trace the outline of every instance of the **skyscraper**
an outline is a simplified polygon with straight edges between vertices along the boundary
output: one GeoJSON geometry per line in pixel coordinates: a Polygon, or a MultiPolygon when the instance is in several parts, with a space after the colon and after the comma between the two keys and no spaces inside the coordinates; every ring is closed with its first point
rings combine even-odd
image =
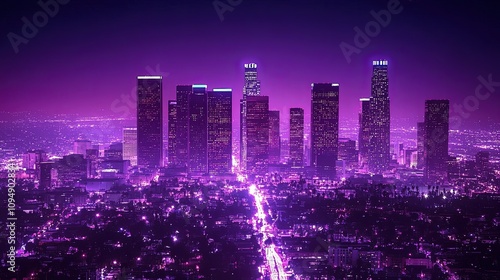
{"type": "Polygon", "coordinates": [[[168,103],[168,160],[168,166],[175,166],[178,164],[177,157],[178,149],[177,151],[178,142],[176,126],[177,124],[177,101],[173,100],[169,100],[168,103]]]}
{"type": "Polygon", "coordinates": [[[449,100],[425,100],[425,134],[424,159],[425,163],[424,170],[424,176],[428,181],[433,182],[447,178],[448,143],[449,135],[449,100]]]}
{"type": "Polygon", "coordinates": [[[208,121],[207,110],[207,85],[193,85],[191,94],[189,96],[189,126],[188,155],[189,159],[188,164],[188,170],[191,174],[202,175],[208,173],[208,162],[207,155],[208,157],[207,140],[208,135],[207,128],[208,121]]]}
{"type": "Polygon", "coordinates": [[[240,101],[240,169],[244,171],[246,170],[247,156],[247,132],[246,121],[247,109],[246,100],[248,96],[260,96],[260,80],[258,80],[257,69],[257,64],[254,63],[244,64],[244,78],[243,97],[240,101]]]}
{"type": "Polygon", "coordinates": [[[358,146],[359,152],[359,164],[360,168],[366,167],[368,161],[369,143],[370,135],[369,131],[370,125],[370,98],[361,98],[360,103],[359,124],[359,133],[358,142],[359,148],[358,146]]]}
{"type": "Polygon", "coordinates": [[[22,167],[28,170],[38,170],[39,168],[39,163],[47,161],[48,158],[46,152],[42,150],[30,150],[23,154],[23,156],[22,167]]]}
{"type": "Polygon", "coordinates": [[[208,172],[212,175],[221,175],[231,173],[232,161],[232,89],[214,89],[208,92],[208,172]]]}
{"type": "Polygon", "coordinates": [[[340,160],[344,160],[348,166],[355,166],[358,161],[358,153],[356,150],[356,141],[346,138],[339,138],[339,146],[338,159],[340,160]]]}
{"type": "Polygon", "coordinates": [[[128,160],[130,161],[130,165],[135,166],[137,165],[137,128],[123,128],[123,160],[128,160]]]}
{"type": "Polygon", "coordinates": [[[422,168],[424,167],[424,149],[425,143],[425,123],[423,122],[418,122],[417,125],[417,168],[421,169],[422,168]]]}
{"type": "Polygon", "coordinates": [[[300,167],[304,166],[304,110],[301,108],[290,108],[290,124],[289,128],[290,138],[290,163],[292,167],[300,167]]]}
{"type": "Polygon", "coordinates": [[[178,85],[176,88],[176,129],[175,127],[176,132],[175,135],[177,140],[176,143],[176,153],[177,165],[183,167],[187,166],[188,162],[188,146],[189,124],[189,97],[192,92],[192,85],[178,85]]]}
{"type": "Polygon", "coordinates": [[[54,162],[40,162],[40,166],[38,178],[39,178],[39,188],[42,189],[46,189],[51,187],[52,185],[52,169],[56,167],[54,162]]]}
{"type": "Polygon", "coordinates": [[[490,172],[490,155],[488,151],[480,151],[476,154],[475,158],[475,162],[476,172],[477,176],[481,179],[487,179],[490,172]]]}
{"type": "Polygon", "coordinates": [[[137,99],[137,155],[138,165],[142,167],[153,168],[158,167],[163,165],[163,133],[162,82],[162,76],[138,76],[137,99]]]}
{"type": "Polygon", "coordinates": [[[384,60],[377,61],[373,61],[373,72],[371,84],[370,110],[369,147],[368,164],[370,172],[377,173],[381,173],[389,169],[390,159],[390,105],[388,79],[388,62],[384,60]]]}
{"type": "Polygon", "coordinates": [[[336,176],[336,163],[338,152],[339,107],[339,84],[323,83],[312,83],[311,124],[311,166],[315,167],[321,177],[326,177],[334,180],[336,176]]]}
{"type": "Polygon", "coordinates": [[[269,111],[269,125],[270,129],[269,148],[269,164],[279,164],[280,162],[281,147],[280,128],[280,111],[269,111]]]}
{"type": "Polygon", "coordinates": [[[246,161],[247,173],[255,175],[262,175],[268,172],[269,152],[269,98],[266,96],[246,96],[246,104],[247,108],[246,117],[247,153],[246,161]]]}

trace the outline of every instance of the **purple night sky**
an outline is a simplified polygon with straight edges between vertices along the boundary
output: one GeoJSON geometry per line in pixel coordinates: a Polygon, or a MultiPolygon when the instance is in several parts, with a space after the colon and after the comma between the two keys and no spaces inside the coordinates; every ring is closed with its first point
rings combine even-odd
{"type": "MultiPolygon", "coordinates": [[[[136,84],[136,76],[148,74],[147,67],[169,73],[164,79],[164,103],[175,98],[175,86],[179,84],[208,84],[209,88],[229,87],[233,89],[233,110],[236,118],[239,109],[238,102],[242,95],[244,63],[253,62],[258,63],[263,95],[270,96],[270,107],[285,112],[291,107],[303,107],[307,115],[310,111],[310,83],[315,82],[340,82],[340,119],[355,119],[359,110],[359,98],[370,96],[371,59],[387,59],[389,63],[391,114],[394,119],[408,118],[412,122],[423,120],[424,99],[450,99],[450,105],[463,103],[466,97],[472,95],[479,84],[478,77],[492,75],[492,81],[500,81],[500,35],[497,3],[479,5],[476,1],[413,1],[401,0],[402,12],[392,16],[391,22],[358,54],[353,54],[351,63],[347,62],[339,46],[342,41],[354,45],[355,26],[362,28],[373,18],[369,11],[386,9],[388,1],[268,1],[244,0],[230,12],[225,13],[221,22],[211,1],[84,1],[74,0],[60,7],[59,12],[26,44],[21,44],[16,55],[8,39],[9,32],[21,34],[23,15],[31,20],[34,13],[42,9],[35,1],[8,1],[0,3],[2,14],[0,27],[2,36],[0,74],[1,112],[39,111],[50,113],[76,113],[87,116],[114,115],[111,104],[122,95],[129,95],[136,84]]],[[[479,109],[471,114],[467,121],[500,121],[498,110],[500,86],[487,100],[479,102],[479,109]]]]}

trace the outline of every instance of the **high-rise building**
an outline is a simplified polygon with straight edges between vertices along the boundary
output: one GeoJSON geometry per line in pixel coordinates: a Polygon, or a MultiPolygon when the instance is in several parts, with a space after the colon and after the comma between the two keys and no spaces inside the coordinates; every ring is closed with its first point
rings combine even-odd
{"type": "Polygon", "coordinates": [[[232,89],[214,89],[208,92],[208,172],[212,175],[221,175],[231,173],[232,161],[232,89]]]}
{"type": "Polygon", "coordinates": [[[47,154],[42,150],[30,150],[23,154],[23,156],[22,167],[28,170],[38,170],[39,168],[39,164],[42,162],[47,161],[47,154]]]}
{"type": "Polygon", "coordinates": [[[87,177],[90,178],[96,178],[98,175],[98,165],[101,160],[99,158],[99,149],[95,149],[96,147],[91,148],[93,149],[87,149],[86,153],[87,165],[87,177]]]}
{"type": "Polygon", "coordinates": [[[248,96],[260,96],[260,80],[258,80],[257,68],[257,64],[253,63],[249,63],[244,65],[244,78],[243,97],[240,101],[240,168],[242,171],[246,171],[247,155],[247,132],[246,121],[247,109],[246,100],[248,96]]]}
{"type": "Polygon", "coordinates": [[[270,134],[269,143],[269,164],[279,164],[280,162],[281,147],[280,126],[280,111],[269,111],[269,125],[270,129],[269,136],[270,134]]]}
{"type": "Polygon", "coordinates": [[[119,142],[113,142],[115,143],[111,143],[109,148],[104,151],[104,158],[107,160],[123,160],[123,143],[119,142]]]}
{"type": "Polygon", "coordinates": [[[335,179],[336,175],[336,162],[338,154],[339,111],[339,84],[323,83],[312,83],[312,90],[311,123],[311,166],[315,167],[321,177],[326,177],[330,179],[335,179]]]}
{"type": "Polygon", "coordinates": [[[188,170],[191,174],[200,175],[206,174],[208,171],[208,150],[207,143],[208,137],[207,126],[208,122],[207,107],[207,85],[192,85],[192,91],[189,97],[189,117],[188,150],[188,170]]]}
{"type": "Polygon", "coordinates": [[[376,61],[373,61],[373,72],[371,84],[370,111],[369,146],[368,159],[368,166],[370,171],[374,173],[381,173],[389,169],[390,163],[390,103],[389,94],[388,71],[388,62],[384,60],[380,60],[376,61]]]}
{"type": "Polygon", "coordinates": [[[425,163],[424,168],[424,177],[429,181],[434,182],[439,180],[443,180],[447,178],[448,143],[449,137],[449,100],[425,100],[425,134],[424,159],[425,163]]]}
{"type": "Polygon", "coordinates": [[[189,97],[192,93],[192,85],[178,85],[176,88],[176,126],[175,130],[176,144],[176,155],[177,165],[185,168],[188,164],[188,156],[189,114],[189,97]]]}
{"type": "Polygon", "coordinates": [[[39,173],[38,178],[39,176],[39,188],[42,189],[46,189],[51,187],[52,185],[52,178],[51,174],[53,173],[52,169],[56,167],[54,162],[40,162],[40,166],[39,173]]]}
{"type": "Polygon", "coordinates": [[[487,179],[489,174],[490,174],[490,155],[488,151],[480,151],[476,154],[475,159],[476,173],[480,179],[487,179]]]}
{"type": "Polygon", "coordinates": [[[169,100],[168,103],[168,147],[167,151],[168,159],[168,165],[172,166],[176,166],[178,164],[177,157],[177,150],[178,142],[176,126],[177,122],[177,101],[173,100],[169,100]]]}
{"type": "Polygon", "coordinates": [[[135,166],[137,165],[137,128],[133,127],[129,127],[127,128],[123,128],[123,160],[128,160],[130,161],[130,165],[135,166]]]}
{"type": "Polygon", "coordinates": [[[162,76],[138,76],[137,79],[138,84],[137,89],[137,160],[139,166],[149,168],[155,168],[163,165],[163,127],[162,86],[162,76]]]}
{"type": "Polygon", "coordinates": [[[360,101],[359,125],[358,145],[359,155],[359,160],[358,158],[360,168],[363,168],[367,167],[368,160],[369,146],[370,132],[369,134],[370,122],[370,98],[361,98],[360,101]]]}
{"type": "Polygon", "coordinates": [[[424,166],[424,160],[425,132],[425,123],[423,122],[418,122],[417,125],[417,168],[422,169],[424,166]]]}
{"type": "Polygon", "coordinates": [[[356,141],[346,138],[339,138],[338,158],[339,160],[343,160],[350,166],[351,166],[355,165],[358,161],[358,153],[356,150],[356,141]]]}
{"type": "MultiPolygon", "coordinates": [[[[84,156],[80,154],[70,154],[57,161],[56,168],[55,176],[57,183],[57,185],[63,187],[67,186],[71,186],[75,183],[85,181],[87,178],[87,165],[88,163],[84,156]]],[[[54,172],[51,172],[51,178],[54,179],[52,175],[54,175],[54,172]]]]}
{"type": "Polygon", "coordinates": [[[268,172],[269,154],[269,100],[268,96],[247,96],[246,99],[246,125],[247,145],[246,170],[249,174],[258,175],[262,175],[268,172]]]}
{"type": "Polygon", "coordinates": [[[304,110],[301,108],[290,108],[290,122],[289,129],[290,137],[289,135],[290,143],[290,163],[292,167],[300,167],[304,166],[304,110]]]}
{"type": "Polygon", "coordinates": [[[78,139],[79,140],[75,140],[73,146],[73,153],[76,154],[86,155],[86,150],[92,148],[91,141],[78,139]]]}

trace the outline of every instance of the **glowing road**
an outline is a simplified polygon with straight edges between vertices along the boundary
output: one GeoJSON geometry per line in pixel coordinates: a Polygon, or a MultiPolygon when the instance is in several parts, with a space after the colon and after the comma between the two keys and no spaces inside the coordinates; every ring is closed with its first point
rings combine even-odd
{"type": "Polygon", "coordinates": [[[285,280],[287,279],[282,260],[280,256],[276,251],[276,247],[272,242],[270,245],[266,245],[266,240],[273,236],[271,232],[274,228],[270,225],[269,225],[266,219],[267,217],[264,211],[263,204],[265,198],[264,197],[256,185],[253,184],[249,186],[249,193],[255,198],[255,202],[257,211],[253,219],[253,224],[254,230],[259,231],[263,236],[261,243],[261,247],[263,250],[267,265],[269,267],[271,279],[276,280],[285,280]]]}

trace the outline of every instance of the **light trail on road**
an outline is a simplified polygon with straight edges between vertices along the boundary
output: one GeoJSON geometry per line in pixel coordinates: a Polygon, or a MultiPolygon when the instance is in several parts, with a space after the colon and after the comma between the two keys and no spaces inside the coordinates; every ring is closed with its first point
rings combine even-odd
{"type": "MultiPolygon", "coordinates": [[[[254,197],[257,210],[253,220],[254,230],[257,230],[265,236],[261,242],[261,247],[264,251],[265,256],[267,264],[270,269],[270,276],[272,280],[285,280],[287,279],[286,275],[284,271],[283,263],[281,257],[277,252],[275,244],[266,245],[266,240],[270,237],[268,232],[273,230],[273,227],[269,225],[266,219],[267,217],[264,211],[263,204],[265,199],[263,195],[256,185],[253,184],[249,186],[249,194],[254,197]],[[258,229],[258,223],[263,225],[258,229]]],[[[269,210],[269,214],[271,213],[269,210]]]]}

